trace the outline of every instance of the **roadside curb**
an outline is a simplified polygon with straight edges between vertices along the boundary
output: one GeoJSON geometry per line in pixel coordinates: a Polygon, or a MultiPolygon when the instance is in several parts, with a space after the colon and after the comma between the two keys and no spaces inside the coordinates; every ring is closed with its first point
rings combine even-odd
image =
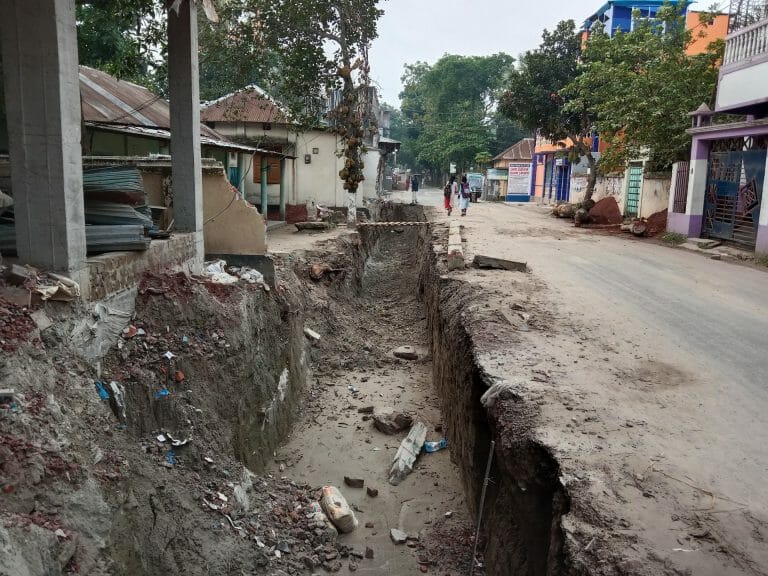
{"type": "Polygon", "coordinates": [[[465,267],[465,261],[461,235],[461,229],[459,223],[451,222],[449,226],[448,246],[447,255],[447,267],[449,271],[464,269],[465,267]]]}

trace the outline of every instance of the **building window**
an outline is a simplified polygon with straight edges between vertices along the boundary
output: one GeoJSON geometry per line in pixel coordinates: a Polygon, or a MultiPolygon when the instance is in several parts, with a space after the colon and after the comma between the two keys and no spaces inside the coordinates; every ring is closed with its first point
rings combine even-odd
{"type": "MultiPolygon", "coordinates": [[[[266,156],[267,168],[267,184],[279,184],[281,180],[280,167],[280,158],[276,156],[266,156]]],[[[254,154],[253,159],[253,179],[254,183],[261,184],[261,170],[262,154],[254,154]]]]}

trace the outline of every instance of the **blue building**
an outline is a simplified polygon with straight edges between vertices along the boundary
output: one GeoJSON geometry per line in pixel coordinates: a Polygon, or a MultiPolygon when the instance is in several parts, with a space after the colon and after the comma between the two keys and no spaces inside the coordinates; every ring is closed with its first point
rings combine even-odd
{"type": "MultiPolygon", "coordinates": [[[[626,32],[630,31],[634,28],[633,11],[637,10],[639,18],[653,18],[662,6],[670,0],[608,0],[598,11],[593,14],[584,22],[583,30],[588,33],[596,22],[602,22],[607,33],[612,37],[620,30],[626,32]]],[[[682,13],[686,13],[688,7],[692,2],[686,1],[682,13]]]]}

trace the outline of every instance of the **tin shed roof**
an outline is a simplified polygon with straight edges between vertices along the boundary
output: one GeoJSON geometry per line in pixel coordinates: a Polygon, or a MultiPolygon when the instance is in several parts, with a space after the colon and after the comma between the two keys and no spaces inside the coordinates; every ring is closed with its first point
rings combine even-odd
{"type": "MultiPolygon", "coordinates": [[[[138,126],[170,130],[170,110],[168,102],[160,96],[143,87],[128,81],[118,79],[104,72],[84,66],[79,66],[79,73],[82,115],[84,122],[103,125],[138,126]]],[[[201,124],[200,130],[201,136],[217,141],[226,141],[226,139],[212,129],[201,124]]]]}
{"type": "Polygon", "coordinates": [[[532,159],[535,146],[535,139],[531,138],[526,138],[519,141],[505,150],[492,159],[495,160],[530,160],[532,159]]]}
{"type": "Polygon", "coordinates": [[[201,112],[201,121],[206,122],[240,122],[263,123],[286,123],[287,113],[280,105],[263,90],[254,84],[241,90],[205,104],[201,112]]]}

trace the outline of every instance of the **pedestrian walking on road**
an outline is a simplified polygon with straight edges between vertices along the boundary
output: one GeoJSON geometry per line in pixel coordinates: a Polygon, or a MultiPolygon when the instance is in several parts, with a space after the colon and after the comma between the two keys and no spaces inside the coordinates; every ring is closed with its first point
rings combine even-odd
{"type": "Polygon", "coordinates": [[[417,193],[419,189],[419,183],[417,175],[414,174],[411,178],[412,203],[413,205],[417,204],[417,193]]]}
{"type": "Polygon", "coordinates": [[[461,210],[461,216],[465,216],[470,200],[470,191],[468,182],[466,176],[462,176],[462,178],[459,193],[459,206],[461,210]]]}
{"type": "Polygon", "coordinates": [[[444,188],[444,206],[447,212],[447,215],[450,216],[452,211],[452,206],[451,199],[457,188],[457,185],[455,181],[455,176],[451,175],[449,180],[446,184],[444,188]]]}

